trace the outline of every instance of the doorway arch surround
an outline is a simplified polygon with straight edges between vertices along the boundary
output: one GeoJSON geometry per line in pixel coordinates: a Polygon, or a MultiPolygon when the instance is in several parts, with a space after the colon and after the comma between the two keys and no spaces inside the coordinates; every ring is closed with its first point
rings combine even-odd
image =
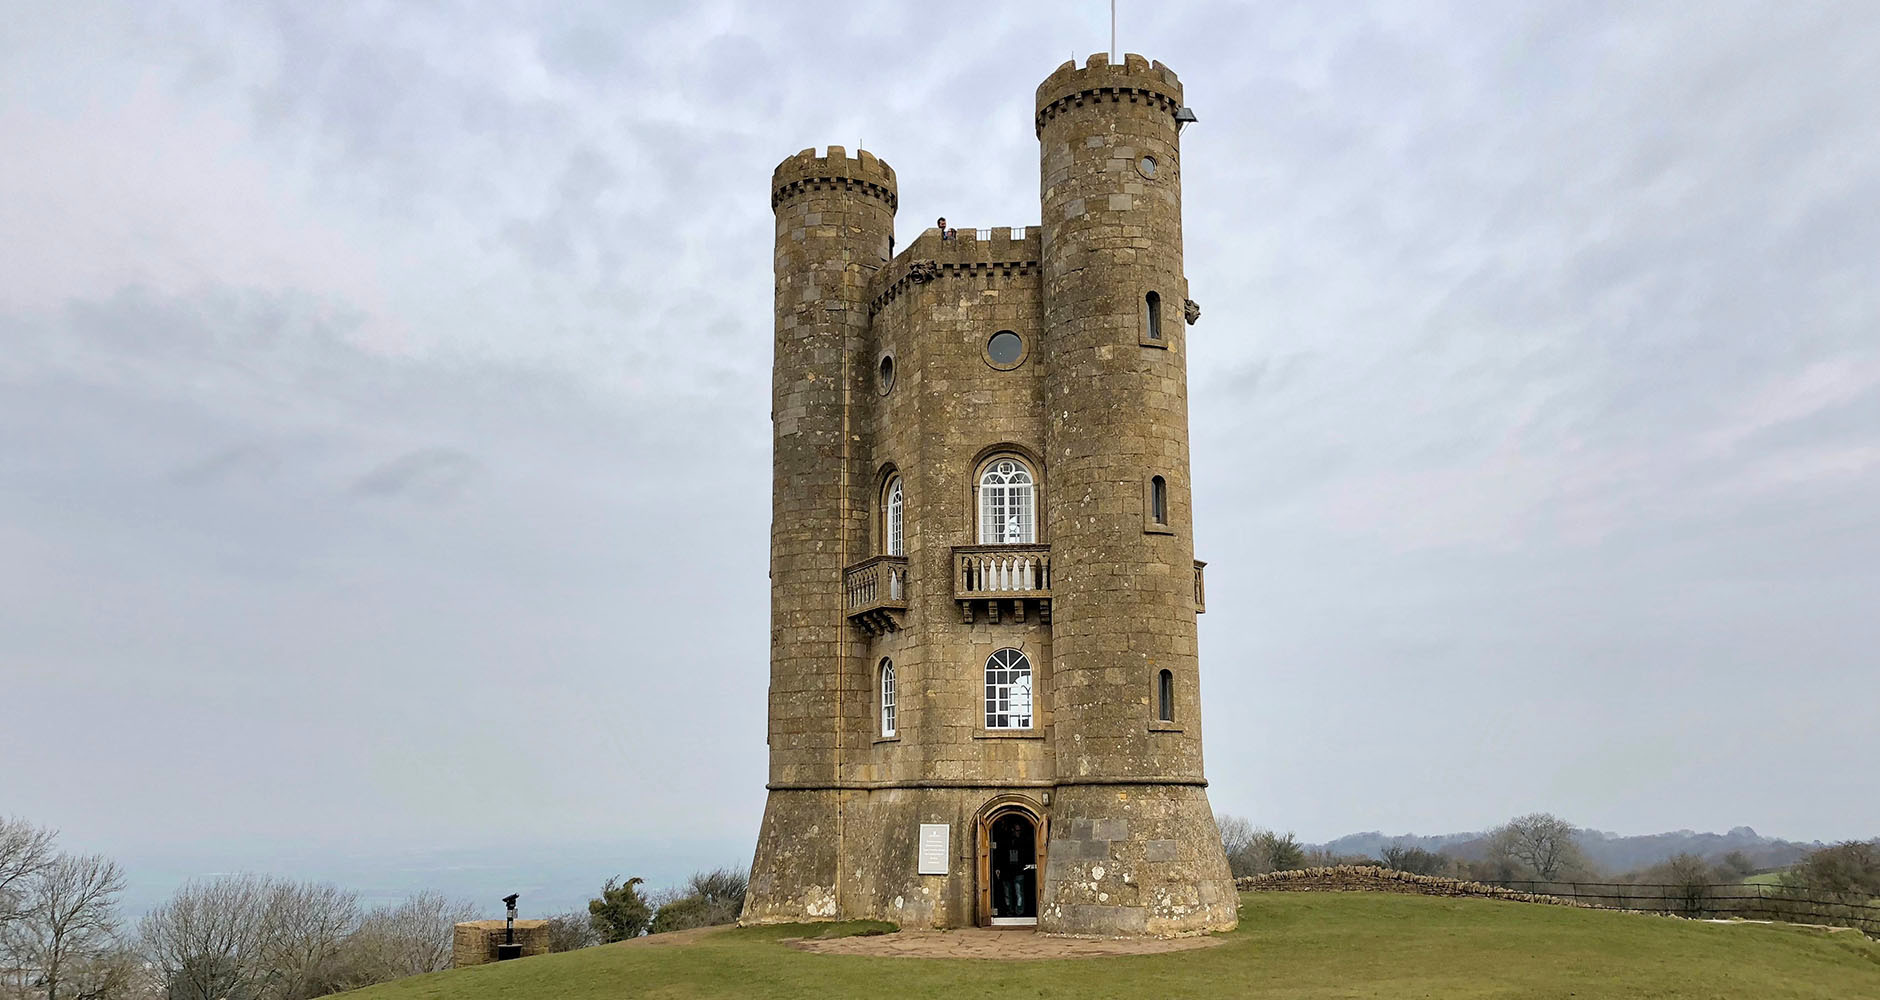
{"type": "Polygon", "coordinates": [[[1001,820],[1022,819],[1030,824],[1034,857],[1031,875],[1030,897],[1033,916],[1026,918],[999,918],[998,925],[1035,926],[1038,902],[1042,894],[1044,874],[1046,868],[1049,820],[1043,806],[1036,800],[1023,794],[1011,793],[995,797],[980,808],[974,819],[976,850],[976,902],[975,923],[982,927],[995,926],[993,829],[1001,820]]]}

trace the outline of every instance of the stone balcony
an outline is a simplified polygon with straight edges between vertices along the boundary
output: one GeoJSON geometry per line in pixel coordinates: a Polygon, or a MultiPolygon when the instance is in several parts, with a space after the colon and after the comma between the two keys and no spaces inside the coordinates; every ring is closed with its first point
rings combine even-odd
{"type": "Polygon", "coordinates": [[[900,630],[907,605],[908,581],[908,561],[906,557],[881,555],[850,566],[844,571],[845,612],[850,621],[871,635],[900,630]]]}
{"type": "Polygon", "coordinates": [[[953,590],[963,623],[972,623],[982,614],[988,621],[997,625],[1008,614],[1015,621],[1024,622],[1034,609],[1040,622],[1050,622],[1051,594],[1050,546],[1046,544],[957,546],[953,548],[953,590]]]}
{"type": "MultiPolygon", "coordinates": [[[[981,618],[995,625],[1006,619],[1023,623],[1035,612],[1038,622],[1050,623],[1052,602],[1050,545],[1046,544],[961,546],[953,548],[953,592],[963,623],[970,624],[981,618]]],[[[871,635],[897,631],[903,626],[908,594],[908,559],[898,556],[877,556],[848,567],[844,573],[845,611],[850,621],[871,635]]],[[[1205,561],[1193,560],[1193,589],[1196,614],[1205,613],[1205,561]]]]}

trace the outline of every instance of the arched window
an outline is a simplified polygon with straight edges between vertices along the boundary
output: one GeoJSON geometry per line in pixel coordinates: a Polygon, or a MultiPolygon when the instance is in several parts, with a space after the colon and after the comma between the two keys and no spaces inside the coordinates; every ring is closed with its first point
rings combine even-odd
{"type": "Polygon", "coordinates": [[[1174,697],[1173,676],[1170,670],[1164,669],[1159,672],[1157,691],[1158,721],[1174,722],[1174,697]]]}
{"type": "Polygon", "coordinates": [[[1161,321],[1161,299],[1158,293],[1154,291],[1146,293],[1145,300],[1147,314],[1146,333],[1149,340],[1162,340],[1161,321]]]}
{"type": "Polygon", "coordinates": [[[1007,648],[996,651],[987,661],[985,686],[986,696],[986,729],[1028,729],[1032,727],[1033,685],[1031,665],[1025,654],[1017,649],[1007,648]]]}
{"type": "Polygon", "coordinates": [[[979,544],[1031,544],[1036,539],[1034,481],[1031,471],[1016,458],[999,458],[989,464],[981,475],[979,485],[979,544]]]}
{"type": "Polygon", "coordinates": [[[902,480],[898,475],[890,480],[885,492],[884,511],[884,530],[883,535],[886,554],[892,556],[905,556],[904,544],[903,523],[904,502],[902,480]]]}
{"type": "Polygon", "coordinates": [[[1150,501],[1150,515],[1153,523],[1160,525],[1168,525],[1168,509],[1167,486],[1165,478],[1158,475],[1151,478],[1150,501]]]}
{"type": "Polygon", "coordinates": [[[890,659],[884,657],[880,662],[879,692],[881,711],[881,736],[886,737],[894,737],[897,731],[896,708],[896,684],[894,667],[890,659]]]}

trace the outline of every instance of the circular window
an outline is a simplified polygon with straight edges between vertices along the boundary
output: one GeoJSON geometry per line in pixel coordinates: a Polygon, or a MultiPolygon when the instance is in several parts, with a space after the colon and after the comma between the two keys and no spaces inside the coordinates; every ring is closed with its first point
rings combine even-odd
{"type": "Polygon", "coordinates": [[[1022,338],[1014,332],[1005,329],[994,334],[987,343],[986,352],[987,359],[992,366],[1001,370],[1009,370],[1018,366],[1024,361],[1027,351],[1026,345],[1022,338]]]}
{"type": "Polygon", "coordinates": [[[888,393],[893,386],[894,378],[894,363],[891,355],[884,355],[880,360],[878,370],[878,389],[883,394],[888,393]]]}
{"type": "Polygon", "coordinates": [[[1147,178],[1155,178],[1157,169],[1157,161],[1151,156],[1144,156],[1139,160],[1138,167],[1140,173],[1147,178]]]}

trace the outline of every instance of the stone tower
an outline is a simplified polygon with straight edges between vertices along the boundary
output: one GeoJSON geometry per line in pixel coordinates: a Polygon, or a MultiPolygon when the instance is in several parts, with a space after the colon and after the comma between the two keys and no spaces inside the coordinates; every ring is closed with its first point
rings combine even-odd
{"type": "Polygon", "coordinates": [[[743,920],[747,923],[867,916],[919,927],[1027,923],[1058,933],[1174,935],[1232,928],[1236,901],[1203,780],[1196,628],[1204,591],[1190,524],[1184,322],[1196,319],[1182,268],[1179,135],[1182,89],[1173,71],[1132,54],[1115,67],[1102,55],[1057,69],[1037,91],[1042,227],[925,232],[896,257],[888,252],[898,194],[893,171],[870,154],[806,150],[780,164],[772,179],[776,232],[770,790],[743,920]]]}

